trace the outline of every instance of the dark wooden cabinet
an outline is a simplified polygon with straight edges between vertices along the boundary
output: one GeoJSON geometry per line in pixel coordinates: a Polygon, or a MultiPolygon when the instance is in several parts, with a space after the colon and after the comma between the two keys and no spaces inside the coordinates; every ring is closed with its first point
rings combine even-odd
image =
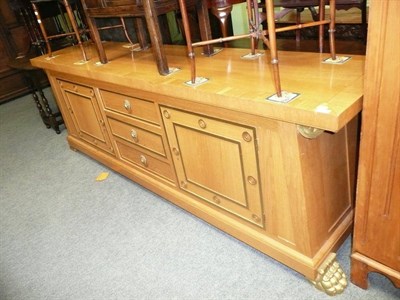
{"type": "Polygon", "coordinates": [[[18,15],[14,12],[13,7],[14,1],[0,1],[0,103],[22,95],[28,93],[30,89],[29,85],[25,82],[24,77],[20,70],[18,70],[9,66],[10,61],[28,54],[30,47],[30,41],[28,33],[23,22],[19,20],[18,15]]]}
{"type": "Polygon", "coordinates": [[[363,111],[363,119],[360,150],[359,175],[358,181],[352,261],[351,281],[362,288],[368,288],[367,277],[369,272],[378,272],[388,277],[396,286],[400,287],[400,165],[400,79],[398,53],[400,38],[398,31],[400,23],[397,13],[400,9],[400,1],[371,1],[370,30],[368,34],[363,111]]]}

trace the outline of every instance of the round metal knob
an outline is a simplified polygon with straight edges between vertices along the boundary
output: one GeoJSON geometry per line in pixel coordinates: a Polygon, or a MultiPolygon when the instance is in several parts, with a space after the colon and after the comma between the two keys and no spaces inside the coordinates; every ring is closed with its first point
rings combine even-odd
{"type": "Polygon", "coordinates": [[[185,181],[181,181],[180,184],[181,188],[182,188],[186,189],[187,187],[187,182],[185,181]]]}
{"type": "Polygon", "coordinates": [[[244,141],[248,142],[252,141],[252,136],[246,131],[242,133],[242,137],[244,141]]]}
{"type": "Polygon", "coordinates": [[[221,202],[221,201],[218,196],[214,195],[213,197],[213,201],[217,204],[220,204],[221,202]]]}
{"type": "Polygon", "coordinates": [[[144,155],[140,155],[140,161],[143,166],[147,167],[148,165],[147,159],[144,155]]]}
{"type": "Polygon", "coordinates": [[[138,137],[137,133],[133,128],[130,133],[131,136],[134,141],[134,142],[138,142],[138,137]]]}
{"type": "Polygon", "coordinates": [[[173,153],[177,156],[179,156],[180,153],[178,149],[174,147],[172,150],[173,153]]]}
{"type": "Polygon", "coordinates": [[[163,116],[168,119],[170,118],[170,113],[166,110],[163,111],[163,116]]]}
{"type": "Polygon", "coordinates": [[[132,110],[131,109],[131,104],[129,100],[125,99],[124,101],[124,105],[123,103],[125,109],[128,111],[132,110]]]}
{"type": "Polygon", "coordinates": [[[252,176],[248,176],[247,179],[247,181],[250,183],[248,184],[255,185],[257,184],[257,180],[253,177],[252,176]]]}
{"type": "Polygon", "coordinates": [[[206,122],[202,119],[199,119],[198,124],[202,129],[205,129],[207,126],[206,122]]]}
{"type": "Polygon", "coordinates": [[[255,222],[260,222],[261,219],[259,219],[261,218],[256,215],[254,214],[253,213],[252,218],[255,222]]]}

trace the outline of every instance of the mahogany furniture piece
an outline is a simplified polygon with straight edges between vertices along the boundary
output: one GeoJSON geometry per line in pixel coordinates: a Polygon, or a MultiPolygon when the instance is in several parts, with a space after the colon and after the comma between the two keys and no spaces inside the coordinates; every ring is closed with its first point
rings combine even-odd
{"type": "Polygon", "coordinates": [[[321,64],[322,53],[281,52],[285,86],[301,95],[287,104],[265,100],[265,96],[275,90],[270,69],[259,66],[259,61],[240,59],[249,50],[228,48],[211,57],[200,56],[201,49],[196,47],[199,71],[214,76],[208,83],[194,88],[182,83],[192,73],[186,59],[186,46],[164,45],[168,61],[180,67],[180,71],[164,77],[153,71],[154,61],[152,56],[144,52],[137,53],[134,62],[120,43],[108,42],[104,46],[112,63],[100,66],[90,61],[84,65],[76,65],[77,53],[73,48],[61,49],[50,62],[45,56],[32,59],[32,65],[45,69],[58,102],[68,130],[68,142],[71,147],[86,154],[204,220],[304,275],[312,284],[330,294],[341,293],[347,284],[346,277],[336,259],[334,253],[352,230],[355,186],[357,131],[357,118],[362,106],[364,56],[354,56],[344,65],[321,64]],[[300,72],[305,79],[297,78],[300,72]]]}
{"type": "Polygon", "coordinates": [[[229,17],[230,16],[232,11],[233,5],[245,2],[244,0],[208,0],[208,6],[214,16],[216,16],[219,21],[220,24],[222,37],[227,37],[228,35],[228,30],[227,26],[228,26],[227,22],[229,17]]]}
{"type": "Polygon", "coordinates": [[[400,1],[371,1],[367,49],[365,82],[363,110],[357,195],[353,244],[351,259],[351,279],[353,283],[365,289],[368,287],[367,277],[369,272],[377,272],[388,277],[396,287],[400,289],[400,72],[400,62],[398,58],[398,48],[400,44],[400,38],[398,31],[400,24],[398,13],[400,6],[400,1]]]}
{"type": "MultiPolygon", "coordinates": [[[[145,18],[152,46],[153,55],[157,65],[158,71],[161,75],[167,75],[171,73],[163,47],[162,37],[157,17],[171,11],[177,10],[179,7],[177,0],[143,0],[139,1],[133,0],[120,0],[116,1],[110,0],[82,0],[88,23],[92,33],[92,37],[97,49],[101,63],[106,64],[108,60],[102,44],[96,22],[96,18],[119,17],[134,17],[135,27],[140,46],[147,49],[147,43],[145,39],[144,25],[143,18],[145,18]]],[[[189,7],[195,7],[198,15],[201,38],[205,40],[211,39],[211,32],[207,8],[205,0],[188,0],[185,4],[189,7]]],[[[212,46],[204,47],[204,53],[210,56],[213,52],[212,46]]]]}
{"type": "Polygon", "coordinates": [[[15,5],[19,3],[7,1],[0,1],[0,103],[4,102],[23,95],[29,93],[29,88],[26,84],[24,77],[23,72],[9,66],[9,62],[18,57],[26,56],[30,49],[31,41],[23,19],[18,17],[18,11],[21,5],[15,5]]]}
{"type": "MultiPolygon", "coordinates": [[[[296,23],[299,24],[301,23],[301,14],[306,7],[310,10],[313,20],[316,21],[319,19],[319,12],[325,13],[325,10],[322,10],[320,4],[319,0],[274,0],[274,6],[284,8],[284,10],[276,14],[276,19],[280,19],[291,10],[296,9],[296,23]],[[319,6],[318,11],[314,8],[319,6]]],[[[361,10],[361,19],[362,35],[364,39],[366,38],[367,28],[367,0],[336,0],[335,7],[336,5],[336,10],[347,10],[355,7],[361,10]]],[[[321,41],[323,38],[323,31],[320,27],[319,36],[320,41],[319,45],[321,53],[323,50],[323,45],[321,41]]],[[[300,30],[296,30],[296,41],[300,41],[300,30]]]]}
{"type": "MultiPolygon", "coordinates": [[[[260,38],[270,50],[271,62],[272,66],[274,83],[277,97],[282,98],[281,80],[280,79],[279,64],[276,41],[276,33],[291,30],[295,30],[306,27],[319,26],[321,33],[325,24],[329,24],[329,35],[331,59],[336,61],[335,43],[335,36],[334,38],[335,26],[336,0],[329,0],[330,8],[330,20],[325,20],[325,10],[320,9],[319,20],[311,22],[278,28],[275,27],[275,21],[274,4],[273,0],[266,0],[265,2],[267,29],[263,30],[260,25],[264,20],[264,15],[259,13],[260,8],[258,2],[253,0],[247,0],[247,9],[249,24],[249,34],[235,36],[205,41],[196,43],[192,43],[190,36],[190,28],[185,0],[179,0],[179,3],[183,21],[188,50],[188,54],[191,64],[191,82],[194,86],[198,82],[204,80],[203,78],[196,78],[196,74],[195,57],[193,48],[197,46],[223,42],[236,39],[251,38],[251,55],[254,56],[257,43],[260,38]]],[[[319,8],[325,7],[325,0],[319,0],[319,8]]],[[[320,34],[320,49],[323,43],[322,34],[320,34]]]]}
{"type": "MultiPolygon", "coordinates": [[[[293,10],[296,10],[296,23],[301,24],[301,13],[307,8],[309,9],[315,22],[319,19],[319,12],[315,9],[319,4],[319,0],[273,0],[274,7],[282,7],[283,10],[275,13],[275,19],[279,20],[293,10]]],[[[208,5],[212,12],[218,19],[220,23],[223,38],[228,36],[227,20],[231,13],[233,5],[246,2],[244,0],[208,0],[208,5]]],[[[336,0],[336,10],[347,10],[355,7],[361,9],[361,22],[363,39],[366,39],[367,29],[367,0],[336,0]]],[[[296,30],[296,41],[300,41],[300,30],[296,30]]],[[[322,52],[321,45],[319,50],[322,52]]]]}

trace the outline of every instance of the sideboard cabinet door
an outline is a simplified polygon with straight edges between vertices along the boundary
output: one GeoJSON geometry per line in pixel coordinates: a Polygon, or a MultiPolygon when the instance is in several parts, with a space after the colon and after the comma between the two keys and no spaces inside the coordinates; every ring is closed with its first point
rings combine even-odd
{"type": "Polygon", "coordinates": [[[174,109],[161,106],[161,111],[179,183],[181,189],[195,196],[194,198],[222,211],[229,216],[233,215],[246,222],[264,228],[264,218],[262,213],[261,196],[259,174],[257,165],[256,134],[255,128],[174,109]]]}
{"type": "Polygon", "coordinates": [[[93,88],[68,82],[59,80],[58,81],[67,108],[72,119],[74,128],[69,128],[70,133],[91,144],[108,152],[112,153],[113,149],[111,143],[105,124],[104,119],[101,113],[93,88]]]}

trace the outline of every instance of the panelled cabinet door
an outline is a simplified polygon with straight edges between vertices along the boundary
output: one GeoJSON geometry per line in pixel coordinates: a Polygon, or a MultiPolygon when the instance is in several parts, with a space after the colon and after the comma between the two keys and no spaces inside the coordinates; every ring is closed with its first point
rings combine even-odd
{"type": "Polygon", "coordinates": [[[257,226],[264,227],[264,220],[262,210],[259,176],[257,164],[256,137],[254,128],[232,123],[165,107],[161,107],[162,114],[180,187],[200,200],[206,202],[257,226]]]}
{"type": "Polygon", "coordinates": [[[108,152],[113,152],[113,150],[109,136],[105,127],[105,123],[100,111],[93,88],[79,85],[59,80],[58,82],[60,86],[63,95],[74,124],[76,128],[78,136],[83,140],[92,144],[108,152]]]}

